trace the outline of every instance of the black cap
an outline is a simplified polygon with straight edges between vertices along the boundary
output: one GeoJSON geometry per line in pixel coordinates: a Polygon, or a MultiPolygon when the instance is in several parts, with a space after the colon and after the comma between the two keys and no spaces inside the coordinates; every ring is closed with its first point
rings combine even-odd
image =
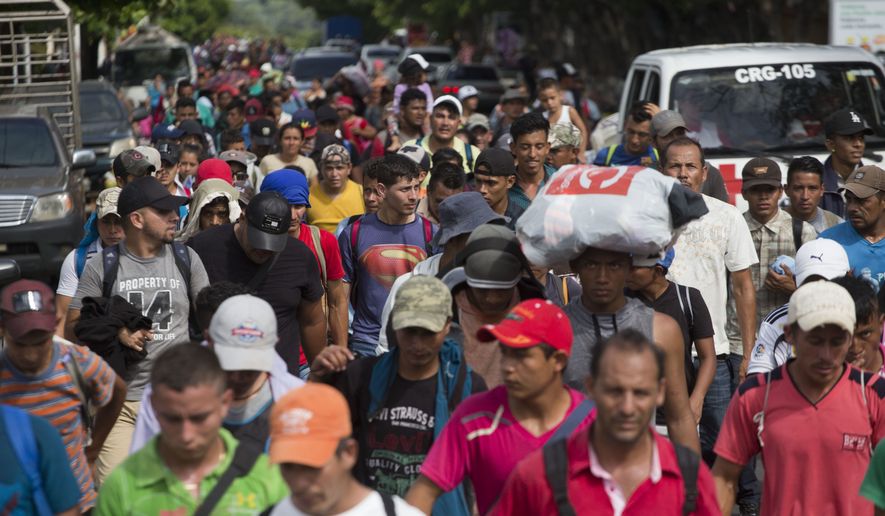
{"type": "Polygon", "coordinates": [[[129,149],[124,151],[117,155],[112,164],[113,172],[115,176],[122,177],[130,176],[139,177],[149,175],[156,170],[146,156],[137,150],[133,149],[129,149]]]}
{"type": "Polygon", "coordinates": [[[319,107],[316,111],[316,118],[318,123],[327,122],[333,122],[337,123],[340,122],[340,118],[334,108],[326,104],[319,107]]]}
{"type": "Polygon", "coordinates": [[[183,131],[185,135],[198,135],[202,136],[204,134],[204,130],[202,124],[197,120],[190,119],[183,121],[179,124],[179,129],[183,131]]]}
{"type": "Polygon", "coordinates": [[[432,72],[436,70],[436,66],[427,62],[423,56],[419,54],[409,54],[399,65],[397,69],[398,72],[403,75],[408,75],[420,72],[432,72]]]}
{"type": "Polygon", "coordinates": [[[178,210],[180,206],[188,203],[189,199],[183,196],[174,196],[152,176],[144,176],[127,183],[120,193],[116,210],[123,219],[131,213],[141,208],[148,207],[166,211],[173,210],[178,210]]]}
{"type": "Polygon", "coordinates": [[[263,119],[258,119],[249,124],[251,140],[251,145],[260,145],[269,146],[274,144],[276,133],[276,126],[272,121],[262,118],[263,119]]]}
{"type": "Polygon", "coordinates": [[[847,136],[862,133],[866,135],[873,135],[873,130],[868,126],[860,113],[849,108],[845,108],[837,111],[830,115],[824,122],[825,136],[840,135],[847,136]]]}
{"type": "Polygon", "coordinates": [[[513,156],[510,151],[498,148],[487,148],[480,153],[476,160],[474,168],[474,173],[495,176],[509,176],[517,174],[513,156]],[[488,170],[481,171],[477,169],[482,166],[488,170]]]}
{"type": "Polygon", "coordinates": [[[291,213],[288,201],[276,191],[263,191],[253,197],[246,208],[247,236],[249,243],[255,249],[281,252],[285,247],[288,237],[288,231],[291,221],[291,213]]]}
{"type": "Polygon", "coordinates": [[[175,143],[169,142],[158,143],[157,147],[156,147],[160,154],[161,162],[169,164],[177,164],[179,160],[179,147],[175,143]]]}

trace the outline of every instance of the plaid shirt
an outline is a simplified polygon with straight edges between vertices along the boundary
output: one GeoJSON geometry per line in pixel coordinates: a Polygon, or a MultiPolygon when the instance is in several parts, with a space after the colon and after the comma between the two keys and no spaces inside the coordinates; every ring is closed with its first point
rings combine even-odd
{"type": "MultiPolygon", "coordinates": [[[[758,263],[749,267],[753,284],[756,290],[756,318],[757,328],[771,311],[789,302],[789,294],[772,291],[764,286],[769,267],[779,255],[796,256],[796,249],[793,235],[792,216],[784,210],[779,209],[777,215],[768,222],[763,224],[754,219],[748,211],[742,213],[750,231],[759,259],[758,263]]],[[[727,334],[733,349],[741,347],[740,330],[733,296],[729,290],[728,309],[727,334]]],[[[803,221],[802,228],[801,242],[807,242],[817,238],[817,231],[808,223],[803,221]]]]}
{"type": "MultiPolygon", "coordinates": [[[[530,199],[517,181],[508,192],[509,203],[521,211],[525,211],[529,206],[533,199],[530,199]]],[[[538,192],[549,180],[556,170],[551,166],[545,163],[543,169],[544,175],[538,187],[538,192]]]]}

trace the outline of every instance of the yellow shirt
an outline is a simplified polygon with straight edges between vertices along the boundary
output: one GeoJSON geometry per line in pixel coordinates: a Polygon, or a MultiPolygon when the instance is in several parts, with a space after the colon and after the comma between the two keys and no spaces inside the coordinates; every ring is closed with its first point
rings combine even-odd
{"type": "Polygon", "coordinates": [[[353,215],[365,213],[362,186],[351,180],[347,180],[344,190],[333,199],[325,191],[319,182],[310,188],[309,202],[311,206],[307,211],[308,222],[334,234],[340,221],[353,215]]]}
{"type": "Polygon", "coordinates": [[[261,182],[271,172],[284,168],[288,165],[294,165],[304,170],[306,176],[310,184],[315,183],[318,179],[318,170],[313,160],[303,155],[298,155],[294,161],[290,162],[284,162],[281,158],[279,154],[269,154],[262,159],[256,172],[255,177],[252,178],[252,182],[257,194],[260,190],[261,182]]]}

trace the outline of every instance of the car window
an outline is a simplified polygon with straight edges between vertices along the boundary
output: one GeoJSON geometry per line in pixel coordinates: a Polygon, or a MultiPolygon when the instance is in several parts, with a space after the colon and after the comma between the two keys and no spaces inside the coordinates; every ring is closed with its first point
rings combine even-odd
{"type": "Polygon", "coordinates": [[[39,167],[54,166],[58,164],[58,158],[55,145],[46,122],[40,119],[20,118],[0,118],[0,169],[20,167],[39,167]]]}
{"type": "Polygon", "coordinates": [[[326,79],[335,75],[341,68],[355,64],[357,59],[351,56],[318,56],[314,57],[305,57],[297,58],[293,64],[293,73],[297,80],[307,81],[317,78],[326,79]]]}
{"type": "Polygon", "coordinates": [[[484,66],[459,66],[451,68],[446,77],[451,80],[473,80],[494,81],[498,81],[498,75],[496,70],[494,67],[484,66]]]}
{"type": "Polygon", "coordinates": [[[401,51],[397,48],[392,48],[390,49],[374,49],[367,51],[367,56],[371,58],[392,58],[399,57],[401,51]]]}
{"type": "Polygon", "coordinates": [[[632,71],[629,81],[629,91],[627,108],[628,110],[638,101],[643,100],[641,97],[641,88],[646,74],[646,70],[641,68],[637,68],[632,71]]]}
{"type": "Polygon", "coordinates": [[[448,62],[452,60],[452,55],[446,52],[424,51],[418,50],[417,53],[423,56],[425,60],[429,62],[440,63],[448,62]]]}
{"type": "Polygon", "coordinates": [[[104,91],[97,92],[81,92],[80,96],[81,104],[81,119],[84,123],[107,122],[118,121],[122,119],[126,119],[126,115],[121,108],[119,102],[113,93],[104,91]]]}

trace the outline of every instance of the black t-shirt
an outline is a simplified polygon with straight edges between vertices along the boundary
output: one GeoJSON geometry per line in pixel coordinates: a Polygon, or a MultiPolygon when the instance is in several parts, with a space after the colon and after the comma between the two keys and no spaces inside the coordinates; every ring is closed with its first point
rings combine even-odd
{"type": "MultiPolygon", "coordinates": [[[[279,341],[275,349],[286,363],[290,373],[297,374],[301,341],[299,322],[297,318],[297,310],[303,299],[311,302],[318,301],[323,293],[319,269],[313,253],[298,239],[288,238],[286,246],[255,294],[265,300],[273,307],[277,320],[279,341]]],[[[245,285],[257,274],[261,266],[250,260],[235,237],[234,226],[229,224],[211,228],[201,232],[188,241],[188,245],[194,249],[203,261],[211,283],[219,281],[229,281],[245,285]]]]}

